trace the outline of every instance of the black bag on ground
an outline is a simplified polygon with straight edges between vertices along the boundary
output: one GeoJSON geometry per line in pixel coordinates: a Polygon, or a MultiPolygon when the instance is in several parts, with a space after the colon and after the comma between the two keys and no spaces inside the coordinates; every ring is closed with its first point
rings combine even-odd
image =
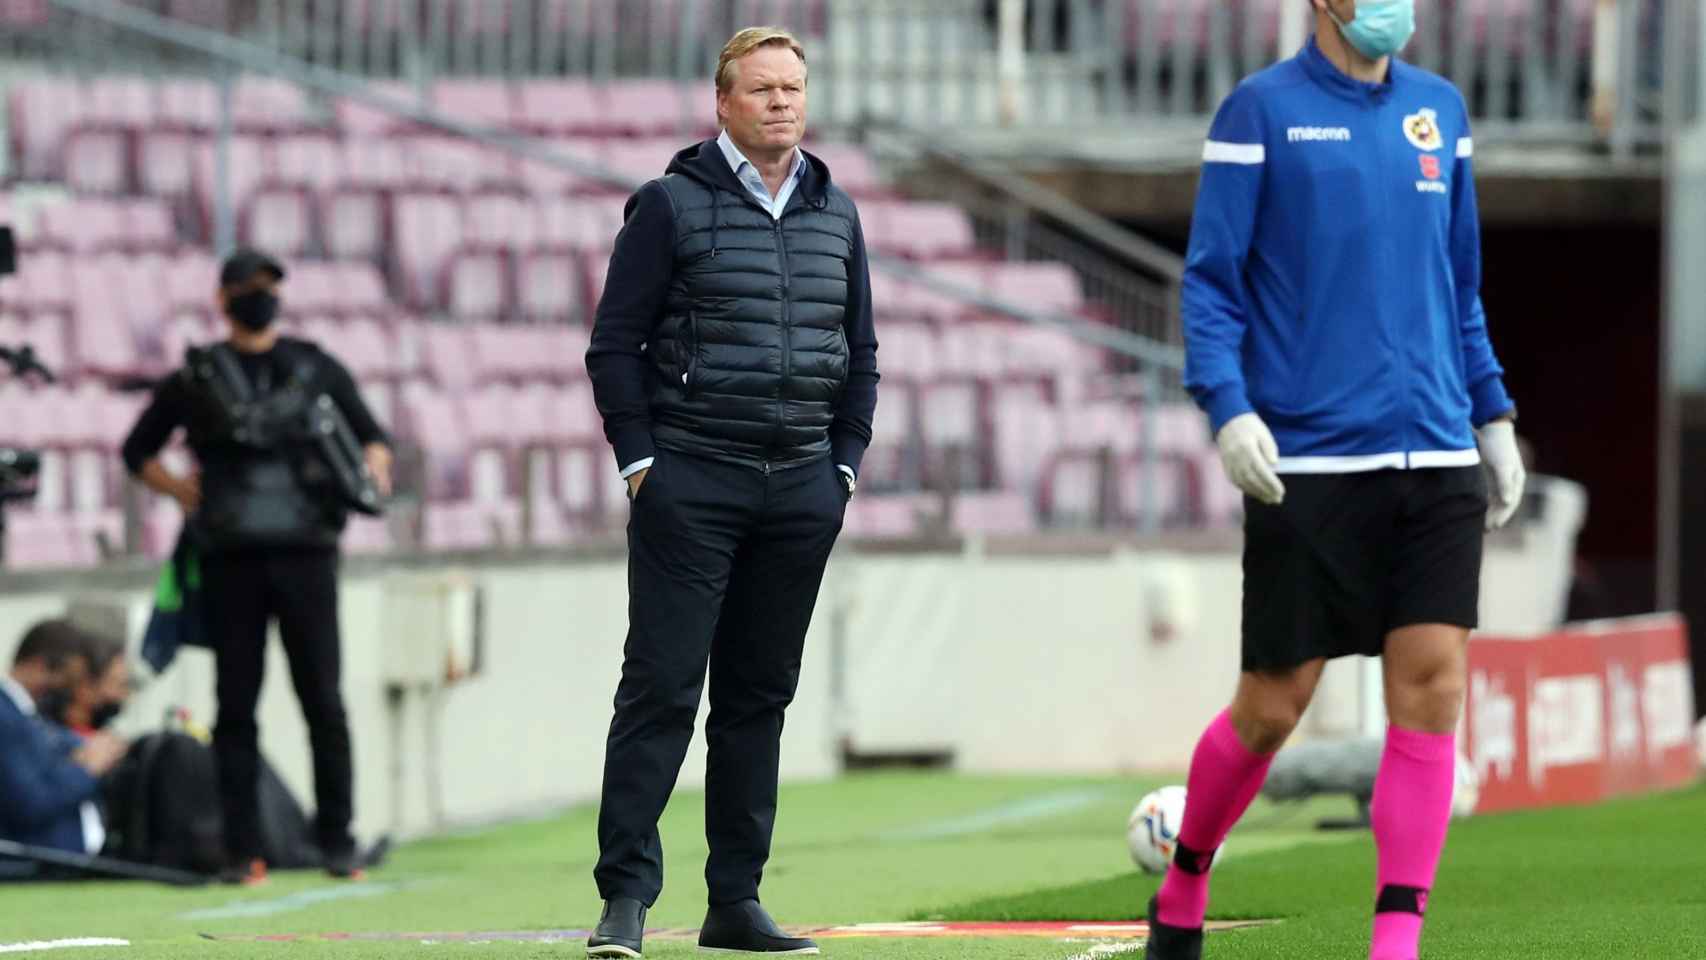
{"type": "Polygon", "coordinates": [[[258,796],[259,823],[261,830],[261,852],[270,869],[279,870],[318,868],[323,865],[323,855],[317,844],[309,817],[270,764],[262,757],[259,769],[258,796]]]}
{"type": "Polygon", "coordinates": [[[163,732],[140,737],[102,785],[108,836],[104,854],[118,859],[210,874],[224,866],[222,819],[214,755],[209,747],[185,733],[163,732]]]}
{"type": "MultiPolygon", "coordinates": [[[[224,865],[223,821],[215,757],[210,747],[182,732],[162,732],[142,737],[134,743],[123,761],[102,783],[109,839],[103,853],[122,860],[211,874],[219,871],[224,865]]],[[[318,868],[324,860],[314,841],[309,818],[273,768],[262,757],[258,785],[262,854],[271,869],[318,868]]]]}

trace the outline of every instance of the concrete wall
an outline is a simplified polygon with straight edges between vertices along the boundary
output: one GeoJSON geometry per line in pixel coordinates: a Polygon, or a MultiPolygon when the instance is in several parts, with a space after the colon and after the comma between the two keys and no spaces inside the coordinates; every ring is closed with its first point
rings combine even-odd
{"type": "MultiPolygon", "coordinates": [[[[833,562],[810,636],[800,692],[785,735],[784,776],[796,780],[836,774],[842,738],[861,751],[952,750],[961,769],[980,771],[1114,771],[1183,767],[1200,727],[1227,701],[1237,670],[1239,563],[1236,552],[1101,551],[1057,556],[987,551],[974,546],[959,552],[865,553],[843,548],[833,562]]],[[[424,569],[351,568],[343,584],[344,687],[356,738],[358,831],[416,834],[443,824],[486,820],[595,799],[625,626],[626,585],[623,561],[557,559],[466,568],[484,587],[486,634],[483,672],[468,681],[390,705],[386,682],[424,646],[420,635],[399,636],[403,619],[386,601],[387,590],[416,582],[424,569]],[[427,788],[435,756],[439,788],[427,788]]],[[[1540,537],[1489,550],[1483,600],[1486,627],[1503,632],[1536,630],[1554,621],[1560,588],[1540,537]]],[[[305,735],[279,645],[273,644],[260,714],[265,751],[302,797],[312,797],[305,735]]],[[[169,706],[186,706],[204,723],[213,719],[211,656],[192,649],[148,685],[119,723],[127,734],[156,728],[169,706]]],[[[0,655],[31,621],[64,610],[69,595],[87,591],[70,581],[0,594],[0,655]]],[[[1356,729],[1361,704],[1355,663],[1336,665],[1309,724],[1315,734],[1356,729]]],[[[134,640],[146,613],[146,591],[140,582],[108,594],[129,606],[134,640]]],[[[703,747],[697,743],[682,774],[684,785],[703,779],[703,747]]],[[[423,571],[449,573],[450,562],[423,571]]]]}

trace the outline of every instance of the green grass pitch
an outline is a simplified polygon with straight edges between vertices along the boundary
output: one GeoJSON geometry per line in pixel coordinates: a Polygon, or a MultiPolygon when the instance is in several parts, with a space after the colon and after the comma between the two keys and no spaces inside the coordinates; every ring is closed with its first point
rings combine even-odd
{"type": "MultiPolygon", "coordinates": [[[[1162,781],[901,774],[860,776],[784,789],[773,858],[764,886],[766,904],[784,924],[824,924],[908,920],[1122,920],[1135,918],[1157,882],[1132,870],[1122,842],[1126,815],[1139,796],[1162,781]]],[[[177,890],[111,882],[0,887],[0,944],[75,937],[121,937],[132,946],[19,954],[63,958],[325,957],[342,960],[378,957],[580,957],[580,943],[334,942],[320,934],[556,930],[590,927],[598,908],[591,882],[596,812],[581,808],[551,819],[472,831],[406,845],[363,885],[338,885],[315,874],[276,875],[265,888],[177,890]],[[212,942],[201,935],[305,935],[295,942],[212,942]]],[[[1611,957],[1706,959],[1706,788],[1594,807],[1481,817],[1455,823],[1430,910],[1422,956],[1466,960],[1611,957]]],[[[1321,801],[1299,808],[1258,804],[1233,836],[1216,878],[1213,917],[1281,919],[1273,927],[1213,934],[1205,954],[1211,960],[1361,960],[1373,893],[1374,850],[1367,833],[1319,834],[1309,828],[1317,815],[1345,813],[1346,801],[1321,801]]],[[[670,881],[650,920],[654,927],[695,927],[703,914],[702,797],[685,791],[673,802],[662,826],[670,881]]],[[[826,940],[825,955],[842,958],[1057,958],[1081,956],[1091,944],[1040,940],[826,940]]],[[[653,943],[647,957],[696,957],[691,943],[653,943]]]]}

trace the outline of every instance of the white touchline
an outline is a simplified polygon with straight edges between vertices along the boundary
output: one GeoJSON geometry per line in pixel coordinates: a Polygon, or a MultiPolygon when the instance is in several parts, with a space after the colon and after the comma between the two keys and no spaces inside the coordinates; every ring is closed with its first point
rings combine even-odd
{"type": "Polygon", "coordinates": [[[1136,953],[1144,947],[1144,943],[1140,941],[1124,941],[1098,944],[1094,945],[1084,952],[1071,955],[1065,960],[1098,960],[1119,955],[1136,953]]]}
{"type": "Polygon", "coordinates": [[[6,944],[0,942],[0,953],[18,953],[71,948],[113,946],[129,946],[129,940],[106,938],[73,938],[48,941],[34,941],[6,944]]]}

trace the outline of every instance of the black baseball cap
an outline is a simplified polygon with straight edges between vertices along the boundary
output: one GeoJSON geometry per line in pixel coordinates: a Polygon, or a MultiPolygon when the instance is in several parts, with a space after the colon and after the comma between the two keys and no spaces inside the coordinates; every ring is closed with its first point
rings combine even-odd
{"type": "Polygon", "coordinates": [[[227,287],[242,284],[252,279],[255,275],[264,271],[272,274],[275,280],[282,280],[286,274],[284,269],[276,258],[252,248],[239,248],[228,256],[222,264],[220,274],[220,286],[227,287]]]}

